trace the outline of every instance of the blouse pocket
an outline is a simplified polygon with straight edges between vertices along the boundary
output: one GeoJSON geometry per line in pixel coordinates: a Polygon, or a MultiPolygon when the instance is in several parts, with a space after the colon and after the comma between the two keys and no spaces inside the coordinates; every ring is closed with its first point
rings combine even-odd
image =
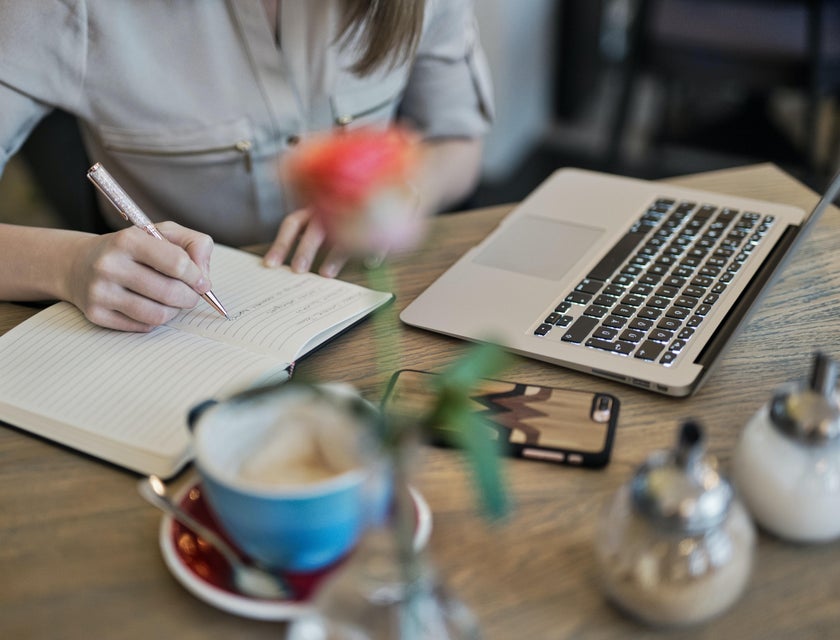
{"type": "Polygon", "coordinates": [[[195,129],[132,130],[101,125],[96,130],[105,158],[111,156],[121,172],[129,174],[139,190],[138,196],[156,218],[167,218],[213,235],[216,240],[228,244],[244,244],[263,241],[276,230],[278,213],[270,220],[263,220],[260,181],[273,176],[273,159],[263,158],[255,152],[253,127],[248,117],[195,129]]]}
{"type": "Polygon", "coordinates": [[[338,83],[330,101],[334,125],[342,127],[352,127],[375,124],[384,124],[393,120],[407,81],[406,73],[396,70],[384,76],[378,75],[363,78],[347,75],[343,76],[338,83]]]}
{"type": "Polygon", "coordinates": [[[253,132],[250,122],[246,117],[235,121],[194,129],[181,130],[137,131],[105,126],[98,128],[105,149],[112,153],[159,158],[163,161],[185,164],[205,164],[241,162],[246,170],[250,172],[252,168],[253,132]]]}

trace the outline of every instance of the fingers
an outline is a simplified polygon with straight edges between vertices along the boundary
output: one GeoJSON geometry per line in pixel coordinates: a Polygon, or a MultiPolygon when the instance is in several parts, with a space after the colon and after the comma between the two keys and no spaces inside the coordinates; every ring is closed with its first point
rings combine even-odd
{"type": "Polygon", "coordinates": [[[276,237],[272,245],[266,253],[263,260],[263,264],[268,267],[277,267],[285,262],[297,240],[310,223],[312,215],[308,209],[299,209],[285,217],[280,226],[276,237]]]}
{"type": "Polygon", "coordinates": [[[319,269],[319,274],[325,277],[332,278],[338,275],[338,274],[344,266],[349,258],[347,253],[336,248],[332,248],[325,257],[319,269]]]}
{"type": "MultiPolygon", "coordinates": [[[[199,293],[208,290],[210,282],[183,247],[153,238],[136,228],[130,228],[116,233],[90,237],[75,263],[70,300],[79,307],[92,322],[106,327],[131,331],[145,331],[169,321],[182,309],[195,307],[199,300],[199,293]]],[[[203,256],[208,244],[197,234],[165,225],[177,242],[185,242],[193,248],[196,256],[203,256]]]]}
{"type": "MultiPolygon", "coordinates": [[[[287,216],[281,224],[274,242],[264,256],[263,265],[270,267],[280,266],[291,256],[290,266],[294,272],[301,273],[309,271],[325,241],[325,231],[319,222],[315,220],[308,209],[300,209],[287,216]]],[[[332,248],[325,257],[318,272],[325,277],[335,277],[347,262],[348,254],[336,248],[332,248]]]]}
{"type": "Polygon", "coordinates": [[[194,231],[173,222],[163,222],[158,225],[158,229],[171,244],[184,250],[189,258],[189,262],[183,262],[183,255],[173,251],[167,251],[167,258],[171,261],[162,273],[179,279],[191,286],[200,294],[205,293],[210,287],[210,261],[214,245],[212,238],[208,235],[194,231]],[[198,268],[198,273],[193,267],[198,268]],[[207,281],[202,283],[202,278],[207,281]]]}

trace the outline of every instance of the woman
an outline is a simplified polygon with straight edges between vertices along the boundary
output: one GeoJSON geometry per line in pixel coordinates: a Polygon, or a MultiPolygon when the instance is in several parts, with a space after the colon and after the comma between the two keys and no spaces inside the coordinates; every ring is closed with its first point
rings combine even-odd
{"type": "MultiPolygon", "coordinates": [[[[10,0],[0,7],[0,170],[39,120],[55,106],[78,117],[89,156],[105,166],[155,222],[171,243],[160,242],[125,224],[108,206],[101,206],[116,232],[99,236],[70,231],[0,225],[0,300],[66,299],[78,306],[92,322],[115,329],[145,331],[170,319],[182,308],[192,307],[210,286],[208,273],[212,240],[232,245],[269,242],[264,264],[273,267],[289,259],[294,270],[307,271],[323,241],[323,231],[286,198],[277,180],[277,158],[311,132],[405,120],[422,134],[427,153],[418,186],[425,211],[433,212],[465,196],[476,182],[480,158],[480,139],[492,118],[489,83],[475,29],[471,0],[262,0],[199,0],[124,2],[97,0],[38,3],[10,0]]],[[[332,248],[320,265],[320,274],[334,276],[346,258],[332,248]]]]}

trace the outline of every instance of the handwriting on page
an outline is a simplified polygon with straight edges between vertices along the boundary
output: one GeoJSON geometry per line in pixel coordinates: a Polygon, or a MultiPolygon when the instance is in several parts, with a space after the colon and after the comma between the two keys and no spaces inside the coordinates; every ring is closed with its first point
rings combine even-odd
{"type": "Polygon", "coordinates": [[[380,295],[358,286],[338,280],[324,278],[312,273],[296,274],[286,268],[272,269],[260,267],[259,257],[217,246],[214,252],[212,277],[213,287],[218,295],[223,296],[232,319],[226,322],[204,306],[198,306],[184,313],[168,325],[266,353],[275,353],[292,361],[307,341],[320,332],[334,327],[340,320],[359,315],[371,307],[371,296],[380,295]]]}

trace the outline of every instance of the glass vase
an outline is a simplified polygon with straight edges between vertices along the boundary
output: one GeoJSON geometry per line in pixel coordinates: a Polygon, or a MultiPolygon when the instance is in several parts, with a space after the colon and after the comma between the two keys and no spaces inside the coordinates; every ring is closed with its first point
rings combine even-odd
{"type": "Polygon", "coordinates": [[[454,597],[444,586],[423,553],[413,548],[412,540],[399,530],[398,521],[369,531],[343,567],[320,588],[314,599],[312,613],[293,622],[289,627],[288,640],[475,640],[482,638],[475,618],[464,604],[454,597]]]}

